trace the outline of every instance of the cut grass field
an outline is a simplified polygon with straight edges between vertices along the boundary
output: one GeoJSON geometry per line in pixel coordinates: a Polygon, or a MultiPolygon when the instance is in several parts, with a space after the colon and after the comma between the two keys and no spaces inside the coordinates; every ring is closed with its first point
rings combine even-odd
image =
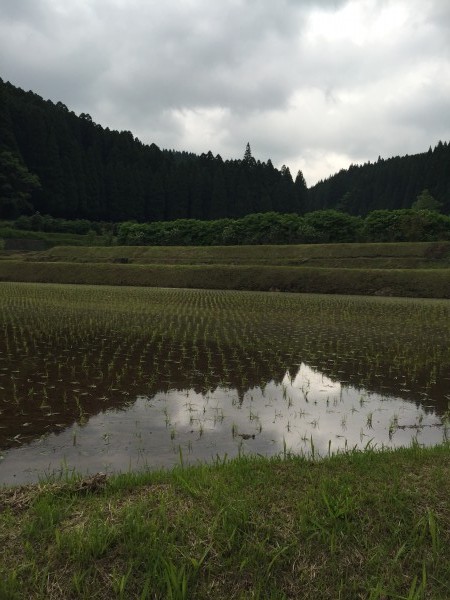
{"type": "Polygon", "coordinates": [[[416,447],[387,452],[353,452],[316,461],[286,456],[275,459],[241,458],[234,461],[144,474],[125,474],[104,480],[101,476],[0,490],[0,598],[5,599],[117,598],[206,599],[268,598],[279,599],[446,599],[450,597],[450,454],[448,445],[427,449],[416,447]]]}

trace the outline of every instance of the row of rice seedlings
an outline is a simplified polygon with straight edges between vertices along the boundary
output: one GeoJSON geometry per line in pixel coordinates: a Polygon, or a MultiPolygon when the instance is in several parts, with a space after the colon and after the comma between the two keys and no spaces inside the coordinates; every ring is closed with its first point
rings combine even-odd
{"type": "MultiPolygon", "coordinates": [[[[309,364],[332,379],[389,395],[394,393],[445,410],[450,386],[450,309],[447,301],[431,301],[288,295],[212,291],[1,284],[0,289],[0,382],[2,422],[8,424],[0,433],[0,446],[8,446],[18,433],[22,441],[75,422],[82,424],[92,415],[109,408],[126,409],[139,393],[151,397],[162,391],[189,389],[204,393],[224,385],[237,390],[240,404],[249,389],[262,388],[270,381],[281,382],[287,368],[294,379],[300,362],[309,364]]],[[[302,392],[306,404],[309,400],[309,391],[304,384],[302,392]]]]}

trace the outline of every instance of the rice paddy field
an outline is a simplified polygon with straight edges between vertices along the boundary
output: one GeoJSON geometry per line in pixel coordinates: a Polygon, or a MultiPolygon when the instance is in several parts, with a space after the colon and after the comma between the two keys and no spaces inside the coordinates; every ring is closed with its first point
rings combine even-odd
{"type": "Polygon", "coordinates": [[[449,449],[450,355],[450,300],[187,289],[170,289],[4,282],[0,284],[0,598],[5,600],[108,599],[296,599],[445,600],[450,597],[450,454],[449,449]]]}
{"type": "Polygon", "coordinates": [[[42,476],[70,470],[88,473],[152,469],[247,454],[270,456],[282,454],[324,455],[353,448],[387,448],[417,443],[431,446],[447,439],[450,395],[450,303],[445,300],[352,297],[249,292],[2,283],[0,287],[0,483],[8,484],[38,481],[42,476]]]}

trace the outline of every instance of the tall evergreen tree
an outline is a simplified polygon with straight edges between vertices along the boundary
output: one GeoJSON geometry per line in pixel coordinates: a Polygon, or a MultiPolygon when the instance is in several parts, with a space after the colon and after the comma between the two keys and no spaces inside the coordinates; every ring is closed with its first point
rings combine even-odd
{"type": "Polygon", "coordinates": [[[252,165],[254,161],[251,151],[250,143],[248,141],[246,147],[244,154],[243,161],[246,165],[250,166],[252,165]]]}
{"type": "Polygon", "coordinates": [[[295,197],[295,211],[300,213],[305,211],[307,201],[308,191],[305,179],[301,170],[300,169],[297,173],[294,185],[295,197]]]}

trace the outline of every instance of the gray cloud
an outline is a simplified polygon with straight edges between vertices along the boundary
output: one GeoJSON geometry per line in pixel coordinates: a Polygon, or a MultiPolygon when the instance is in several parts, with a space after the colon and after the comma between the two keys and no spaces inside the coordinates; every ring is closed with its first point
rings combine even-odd
{"type": "Polygon", "coordinates": [[[30,0],[24,0],[20,2],[16,0],[3,0],[2,3],[0,13],[2,21],[17,22],[31,22],[36,24],[44,20],[45,14],[43,9],[44,5],[42,2],[30,0]]]}
{"type": "Polygon", "coordinates": [[[246,141],[250,140],[255,157],[291,166],[292,172],[302,168],[309,184],[350,163],[385,156],[423,151],[441,139],[450,139],[450,35],[450,6],[447,0],[362,0],[310,1],[230,0],[221,3],[204,0],[169,0],[164,3],[140,0],[85,0],[73,4],[59,0],[3,0],[0,10],[0,77],[55,101],[61,100],[76,112],[88,112],[101,125],[130,130],[143,141],[165,147],[219,153],[225,158],[242,156],[246,141]]]}

